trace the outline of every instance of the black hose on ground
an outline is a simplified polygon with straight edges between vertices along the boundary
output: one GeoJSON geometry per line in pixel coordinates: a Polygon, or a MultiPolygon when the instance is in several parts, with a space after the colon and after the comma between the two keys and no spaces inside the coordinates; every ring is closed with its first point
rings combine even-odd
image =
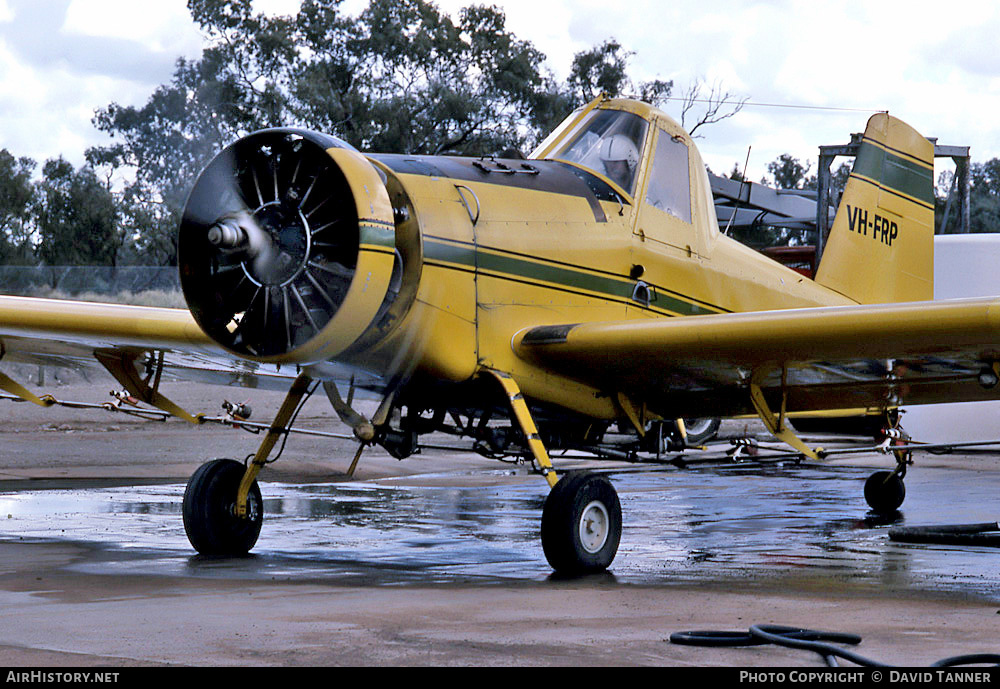
{"type": "Polygon", "coordinates": [[[1000,547],[1000,525],[996,522],[952,525],[934,525],[892,528],[888,532],[889,538],[894,541],[901,542],[1000,547]]]}
{"type": "MultiPolygon", "coordinates": [[[[692,631],[673,633],[669,639],[674,644],[713,647],[734,647],[771,644],[815,652],[822,656],[829,667],[838,667],[837,658],[842,658],[859,666],[878,667],[888,667],[889,665],[862,656],[828,642],[845,643],[855,645],[861,642],[861,637],[853,634],[813,630],[775,625],[755,625],[750,627],[748,632],[732,631],[692,631]]],[[[931,667],[952,667],[979,664],[990,664],[1000,666],[1000,654],[988,654],[980,653],[949,657],[933,663],[931,667]]]]}

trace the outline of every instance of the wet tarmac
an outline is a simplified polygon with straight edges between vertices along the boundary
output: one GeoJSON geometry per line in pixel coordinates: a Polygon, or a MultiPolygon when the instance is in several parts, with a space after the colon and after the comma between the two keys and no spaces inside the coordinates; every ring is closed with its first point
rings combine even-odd
{"type": "MultiPolygon", "coordinates": [[[[71,565],[80,573],[314,582],[375,585],[474,584],[544,581],[551,576],[538,537],[540,516],[547,489],[543,481],[518,469],[421,475],[420,485],[389,481],[297,485],[262,482],[266,517],[260,540],[249,558],[214,560],[195,555],[188,544],[181,519],[182,484],[35,490],[0,493],[0,542],[69,542],[90,544],[90,555],[71,565]]],[[[867,511],[861,492],[870,467],[737,465],[725,468],[615,470],[610,473],[621,499],[625,524],[619,553],[607,578],[621,584],[652,585],[718,582],[735,587],[790,577],[815,580],[818,585],[965,595],[1000,600],[1000,552],[997,548],[897,543],[887,539],[889,526],[996,521],[997,473],[984,475],[972,469],[925,467],[909,472],[906,503],[894,519],[879,519],[867,511]]]]}

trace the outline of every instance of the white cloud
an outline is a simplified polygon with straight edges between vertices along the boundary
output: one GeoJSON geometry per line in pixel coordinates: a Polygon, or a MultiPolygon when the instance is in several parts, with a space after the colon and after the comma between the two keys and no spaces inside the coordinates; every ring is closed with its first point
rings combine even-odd
{"type": "MultiPolygon", "coordinates": [[[[11,20],[0,24],[0,146],[17,155],[31,156],[40,162],[61,155],[77,165],[82,164],[85,149],[107,139],[91,125],[95,111],[113,102],[141,104],[156,86],[170,78],[177,53],[170,47],[157,52],[151,37],[157,32],[167,41],[184,32],[169,29],[161,3],[131,3],[139,7],[130,10],[125,3],[108,0],[69,0],[41,3],[30,0],[8,0],[5,7],[11,12],[11,20]]],[[[183,10],[183,0],[177,0],[172,4],[183,10]]]]}
{"type": "Polygon", "coordinates": [[[708,127],[698,145],[712,168],[729,170],[736,161],[742,167],[748,145],[752,145],[751,177],[755,160],[761,170],[782,151],[815,162],[819,145],[847,142],[850,132],[862,131],[871,112],[885,108],[944,143],[973,146],[974,160],[1000,156],[1000,136],[988,113],[1000,111],[1000,60],[993,45],[1000,32],[999,12],[991,3],[959,4],[944,9],[934,2],[777,2],[749,4],[732,0],[707,3],[678,0],[668,3],[634,1],[613,5],[595,0],[573,2],[575,37],[596,43],[612,34],[634,53],[633,72],[640,78],[673,78],[679,91],[694,80],[720,81],[725,88],[761,103],[859,109],[855,112],[747,106],[736,118],[708,127]]]}
{"type": "Polygon", "coordinates": [[[0,104],[0,148],[8,148],[15,156],[29,156],[40,162],[64,152],[78,164],[82,162],[82,153],[88,139],[94,136],[87,117],[81,121],[56,96],[61,87],[71,88],[73,79],[67,74],[54,71],[45,74],[45,82],[41,81],[39,72],[21,61],[5,46],[0,42],[0,104]]]}
{"type": "Polygon", "coordinates": [[[252,0],[252,6],[255,12],[261,12],[272,15],[292,15],[297,12],[301,4],[301,0],[252,0]]]}
{"type": "MultiPolygon", "coordinates": [[[[547,55],[549,67],[558,78],[566,78],[573,55],[613,36],[634,53],[631,72],[636,79],[674,79],[677,93],[699,77],[753,100],[738,116],[707,128],[698,144],[713,170],[730,169],[737,161],[741,167],[751,145],[751,178],[759,179],[768,163],[783,152],[815,161],[819,144],[846,143],[851,132],[862,130],[871,112],[884,107],[942,143],[972,146],[976,161],[1000,156],[1000,127],[991,114],[1000,111],[1000,56],[993,46],[1000,31],[1000,9],[991,2],[963,2],[944,7],[930,0],[873,2],[856,0],[822,3],[787,0],[747,3],[737,0],[637,0],[615,3],[599,0],[485,0],[504,9],[509,30],[547,55]],[[862,109],[857,111],[756,107],[753,103],[862,109]]],[[[113,101],[138,105],[171,76],[174,59],[182,54],[194,58],[201,50],[201,37],[181,0],[0,0],[0,147],[41,159],[62,153],[79,162],[84,148],[101,140],[89,122],[94,110],[113,101]]],[[[254,0],[254,8],[278,14],[294,12],[298,0],[254,0]]],[[[461,8],[480,0],[437,0],[439,8],[455,17],[461,8]]],[[[367,0],[345,0],[341,10],[355,14],[367,5],[367,0]]],[[[667,111],[679,115],[675,103],[667,111]]]]}
{"type": "Polygon", "coordinates": [[[200,52],[202,40],[199,32],[192,22],[184,2],[136,2],[132,0],[72,0],[69,4],[61,30],[65,34],[134,41],[154,52],[167,53],[171,61],[180,54],[195,55],[200,52]]]}

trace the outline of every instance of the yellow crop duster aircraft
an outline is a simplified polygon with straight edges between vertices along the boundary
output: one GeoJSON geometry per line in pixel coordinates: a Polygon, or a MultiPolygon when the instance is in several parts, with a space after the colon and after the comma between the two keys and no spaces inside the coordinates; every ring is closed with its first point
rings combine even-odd
{"type": "MultiPolygon", "coordinates": [[[[182,511],[190,542],[203,554],[243,554],[255,545],[262,522],[262,499],[255,479],[304,396],[321,383],[336,410],[363,444],[378,443],[400,458],[416,450],[420,433],[447,430],[469,436],[484,454],[527,456],[552,487],[542,514],[542,548],[555,571],[576,573],[605,569],[614,560],[621,532],[621,506],[610,480],[597,473],[555,473],[546,448],[578,448],[602,454],[660,449],[664,425],[677,418],[758,414],[773,432],[808,456],[816,456],[784,423],[787,413],[996,398],[1000,359],[1000,299],[933,302],[933,145],[904,123],[883,113],[871,117],[814,282],[720,233],[704,164],[690,137],[667,115],[641,101],[600,99],[571,114],[526,160],[362,154],[334,137],[297,129],[272,129],[251,134],[228,147],[204,170],[190,196],[179,232],[180,277],[190,311],[0,297],[0,351],[6,361],[100,362],[136,397],[193,423],[199,420],[157,391],[162,374],[238,384],[283,385],[288,395],[252,461],[215,460],[201,466],[189,481],[182,511]],[[376,391],[383,401],[371,419],[352,408],[354,386],[376,391]]],[[[902,464],[872,476],[866,491],[873,508],[893,510],[902,500],[902,464]]],[[[39,404],[48,403],[0,373],[0,387],[39,404]]]]}

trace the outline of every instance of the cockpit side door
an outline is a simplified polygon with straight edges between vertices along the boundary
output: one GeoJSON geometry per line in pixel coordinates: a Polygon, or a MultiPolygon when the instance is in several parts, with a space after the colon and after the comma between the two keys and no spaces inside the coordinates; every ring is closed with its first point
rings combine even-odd
{"type": "Polygon", "coordinates": [[[645,182],[636,194],[636,204],[638,208],[638,220],[635,225],[635,233],[644,241],[649,241],[675,249],[690,257],[702,257],[704,253],[703,242],[693,217],[691,155],[687,138],[682,134],[673,134],[657,125],[651,149],[652,159],[648,165],[645,182]]]}

